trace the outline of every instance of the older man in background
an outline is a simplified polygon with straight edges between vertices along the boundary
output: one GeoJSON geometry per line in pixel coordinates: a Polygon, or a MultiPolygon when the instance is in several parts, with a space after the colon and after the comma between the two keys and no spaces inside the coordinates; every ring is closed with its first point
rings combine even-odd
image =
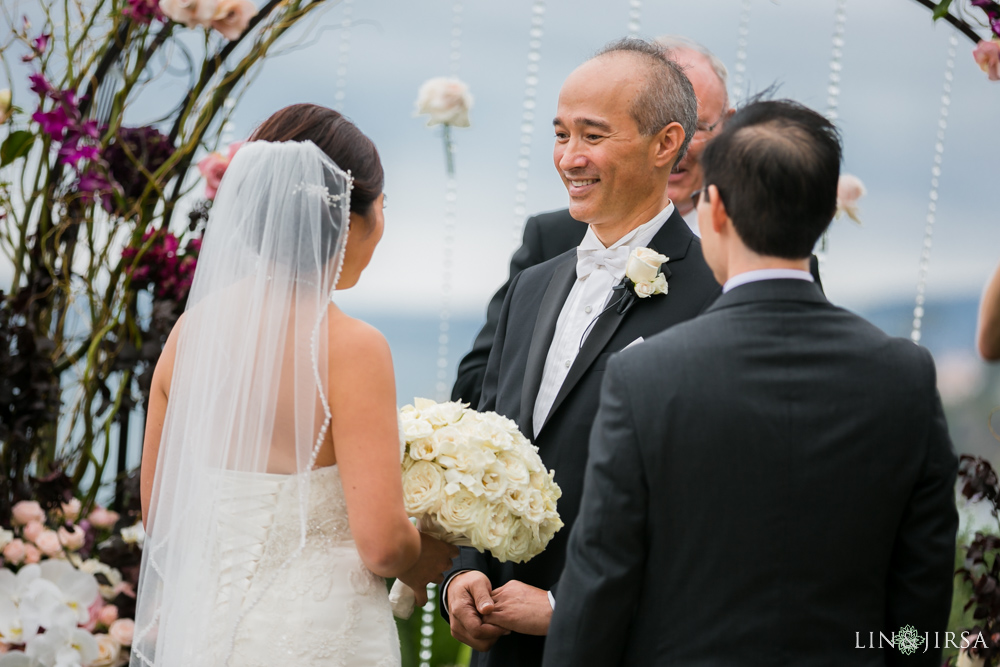
{"type": "MultiPolygon", "coordinates": [[[[701,188],[702,176],[700,158],[706,144],[720,129],[725,119],[733,113],[727,94],[727,69],[721,61],[705,47],[691,40],[677,36],[665,36],[656,40],[666,56],[680,65],[691,82],[698,100],[698,120],[697,131],[691,141],[686,155],[678,164],[668,183],[667,195],[693,232],[697,235],[697,213],[691,194],[701,188]]],[[[493,342],[502,305],[512,280],[523,270],[557,256],[580,244],[588,225],[573,218],[567,209],[532,216],[526,221],[522,245],[512,256],[507,282],[493,296],[488,307],[486,323],[477,336],[471,351],[461,360],[451,398],[478,405],[488,358],[493,342]]]]}

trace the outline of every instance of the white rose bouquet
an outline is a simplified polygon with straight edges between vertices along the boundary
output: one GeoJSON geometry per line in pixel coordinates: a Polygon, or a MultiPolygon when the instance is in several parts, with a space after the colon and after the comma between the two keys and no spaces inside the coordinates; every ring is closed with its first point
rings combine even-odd
{"type": "MultiPolygon", "coordinates": [[[[563,524],[555,506],[562,492],[554,480],[554,471],[546,471],[535,446],[520,433],[514,422],[493,412],[480,413],[459,402],[440,403],[420,398],[400,410],[400,421],[405,450],[402,466],[404,499],[408,514],[416,519],[421,530],[451,544],[474,547],[481,552],[487,550],[500,561],[524,562],[542,552],[563,524]]],[[[398,580],[392,590],[391,597],[396,615],[405,618],[411,614],[415,600],[411,590],[398,580]]]]}

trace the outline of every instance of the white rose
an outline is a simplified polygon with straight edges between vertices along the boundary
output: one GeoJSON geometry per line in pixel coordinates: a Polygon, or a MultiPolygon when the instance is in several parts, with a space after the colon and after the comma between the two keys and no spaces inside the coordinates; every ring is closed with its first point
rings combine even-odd
{"type": "Polygon", "coordinates": [[[415,441],[410,445],[409,450],[410,457],[414,460],[433,461],[439,454],[437,442],[433,437],[425,437],[415,441]]]}
{"type": "Polygon", "coordinates": [[[486,468],[482,476],[481,481],[486,500],[492,503],[494,503],[501,499],[507,491],[509,484],[509,479],[504,465],[495,461],[486,468]]]}
{"type": "Polygon", "coordinates": [[[654,294],[664,294],[668,293],[668,284],[665,276],[661,273],[656,277],[652,283],[654,290],[654,294]]]}
{"type": "Polygon", "coordinates": [[[529,472],[522,458],[511,452],[501,452],[497,454],[497,458],[503,465],[507,473],[510,484],[516,486],[527,484],[530,479],[529,472]]]}
{"type": "Polygon", "coordinates": [[[651,282],[637,282],[634,287],[636,295],[641,298],[646,298],[653,295],[655,292],[655,288],[651,282]]]}
{"type": "Polygon", "coordinates": [[[414,418],[401,418],[401,430],[406,441],[411,443],[417,440],[431,436],[434,432],[434,428],[427,420],[418,417],[414,418]]]}
{"type": "Polygon", "coordinates": [[[74,522],[79,518],[82,506],[81,502],[78,498],[73,498],[68,502],[61,503],[61,510],[63,517],[66,521],[74,522]]]}
{"type": "Polygon", "coordinates": [[[558,515],[549,515],[543,522],[539,524],[539,541],[541,549],[544,549],[552,538],[564,525],[558,515]]]}
{"type": "Polygon", "coordinates": [[[626,276],[635,283],[652,282],[656,277],[662,264],[668,260],[668,258],[648,248],[636,248],[631,253],[628,259],[626,270],[626,276]]]}
{"type": "Polygon", "coordinates": [[[480,476],[453,468],[444,471],[446,485],[444,490],[447,495],[453,495],[459,492],[463,487],[477,497],[485,495],[485,489],[480,476]]]}
{"type": "Polygon", "coordinates": [[[138,521],[137,523],[130,527],[125,528],[121,530],[121,536],[123,541],[127,544],[134,544],[142,548],[145,538],[145,532],[144,527],[141,521],[138,521]]]}
{"type": "Polygon", "coordinates": [[[521,487],[515,486],[508,489],[506,493],[502,498],[503,502],[511,512],[519,516],[525,515],[529,507],[529,492],[521,487]]]}
{"type": "Polygon", "coordinates": [[[515,521],[511,529],[499,548],[503,553],[503,559],[518,563],[523,562],[536,555],[540,552],[532,549],[537,542],[530,527],[520,521],[515,521]]]}
{"type": "Polygon", "coordinates": [[[403,486],[404,500],[408,514],[412,516],[419,516],[432,511],[436,511],[442,499],[444,482],[441,469],[437,465],[424,461],[416,461],[403,476],[403,486]]]}
{"type": "Polygon", "coordinates": [[[105,634],[97,634],[93,636],[97,640],[98,658],[90,663],[91,667],[110,667],[116,665],[120,659],[121,645],[113,638],[105,634]]]}
{"type": "Polygon", "coordinates": [[[466,84],[456,78],[438,77],[427,80],[419,89],[415,115],[429,115],[427,126],[439,124],[452,125],[458,127],[470,127],[469,112],[473,104],[473,99],[466,84]]]}
{"type": "Polygon", "coordinates": [[[482,522],[484,510],[484,504],[477,497],[467,490],[460,490],[456,493],[444,498],[437,513],[438,522],[450,532],[461,535],[469,535],[469,531],[482,522]]]}
{"type": "Polygon", "coordinates": [[[470,536],[477,547],[490,550],[499,560],[505,560],[501,547],[512,528],[516,519],[510,513],[503,504],[490,506],[483,514],[482,519],[472,527],[470,536]]]}
{"type": "Polygon", "coordinates": [[[540,524],[546,517],[550,510],[549,506],[542,492],[536,489],[532,489],[526,492],[527,498],[526,510],[521,515],[533,524],[540,524]]]}

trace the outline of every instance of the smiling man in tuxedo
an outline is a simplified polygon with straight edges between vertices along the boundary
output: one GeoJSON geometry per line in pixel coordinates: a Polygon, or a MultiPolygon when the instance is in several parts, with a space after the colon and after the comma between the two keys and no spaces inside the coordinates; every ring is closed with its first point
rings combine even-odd
{"type": "Polygon", "coordinates": [[[724,292],[704,314],[615,357],[609,363],[591,440],[582,507],[572,531],[544,663],[546,667],[574,665],[691,667],[709,665],[828,667],[895,666],[938,667],[942,646],[932,638],[945,633],[951,608],[957,519],[954,487],[957,465],[937,390],[931,353],[905,339],[892,338],[863,319],[828,302],[807,271],[809,253],[834,216],[841,151],[837,130],[825,117],[792,101],[757,101],[738,111],[704,153],[705,184],[698,210],[705,256],[724,292]],[[894,648],[861,650],[857,636],[897,634],[906,625],[931,642],[911,656],[894,648]]]}
{"type": "Polygon", "coordinates": [[[472,665],[495,667],[530,667],[541,663],[550,615],[560,596],[555,586],[563,567],[567,538],[580,505],[588,439],[597,407],[603,371],[611,354],[697,315],[719,295],[719,286],[704,261],[699,243],[666,194],[671,170],[684,153],[697,126],[697,102],[689,79],[654,43],[629,39],[610,45],[571,74],[561,89],[555,120],[554,163],[568,191],[572,217],[589,225],[580,246],[517,274],[503,303],[485,377],[480,410],[493,410],[514,420],[536,446],[564,492],[558,507],[566,527],[552,539],[545,552],[524,564],[503,563],[465,547],[446,579],[441,610],[450,621],[453,635],[477,649],[472,665]],[[667,282],[667,293],[640,298],[624,274],[631,251],[646,247],[668,258],[661,270],[667,282]]]}

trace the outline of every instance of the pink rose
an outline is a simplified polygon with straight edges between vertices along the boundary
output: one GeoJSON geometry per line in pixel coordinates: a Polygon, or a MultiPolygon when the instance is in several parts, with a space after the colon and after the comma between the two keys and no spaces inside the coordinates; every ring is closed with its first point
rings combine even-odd
{"type": "Polygon", "coordinates": [[[23,540],[19,539],[14,539],[3,548],[2,553],[3,559],[7,562],[14,565],[18,565],[22,563],[26,556],[26,546],[23,540]]]}
{"type": "Polygon", "coordinates": [[[160,0],[159,5],[160,11],[171,20],[185,25],[190,28],[198,24],[196,13],[198,6],[197,0],[160,0]]]}
{"type": "Polygon", "coordinates": [[[89,522],[97,529],[108,530],[113,528],[120,518],[120,516],[117,512],[111,511],[99,506],[92,511],[88,517],[89,522]]]}
{"type": "Polygon", "coordinates": [[[34,542],[44,555],[54,557],[62,553],[62,545],[58,534],[54,530],[45,529],[34,542]]]}
{"type": "Polygon", "coordinates": [[[198,162],[198,168],[206,181],[205,195],[207,199],[214,200],[219,186],[231,159],[219,153],[213,152],[198,162]]]}
{"type": "Polygon", "coordinates": [[[76,551],[83,547],[86,539],[86,533],[80,526],[72,525],[70,531],[65,527],[59,527],[58,532],[59,542],[70,551],[76,551]]]}
{"type": "Polygon", "coordinates": [[[89,618],[87,622],[81,626],[89,632],[93,633],[96,629],[99,621],[99,615],[103,605],[103,601],[99,595],[88,609],[89,618]]]}
{"type": "Polygon", "coordinates": [[[988,76],[989,80],[994,81],[1000,81],[1000,40],[995,39],[988,41],[980,41],[974,50],[973,55],[976,62],[988,76]]]}
{"type": "Polygon", "coordinates": [[[113,623],[118,619],[119,611],[116,605],[107,605],[102,608],[98,614],[97,619],[99,623],[107,627],[113,623]]]}
{"type": "Polygon", "coordinates": [[[37,521],[30,521],[25,527],[22,532],[24,538],[32,542],[36,542],[38,537],[45,529],[44,525],[37,521]]]}
{"type": "Polygon", "coordinates": [[[220,0],[217,6],[214,19],[210,24],[212,28],[219,32],[228,40],[233,41],[239,38],[246,30],[250,21],[259,12],[251,0],[220,0]]]}
{"type": "Polygon", "coordinates": [[[858,200],[866,194],[865,186],[859,178],[850,174],[842,174],[838,180],[837,195],[837,214],[844,213],[856,222],[860,223],[858,212],[858,200]]]}
{"type": "Polygon", "coordinates": [[[25,564],[37,564],[41,559],[41,553],[35,545],[31,544],[25,544],[25,558],[24,560],[25,564]]]}
{"type": "Polygon", "coordinates": [[[64,519],[71,522],[75,521],[79,518],[81,510],[81,501],[73,497],[69,502],[61,503],[61,509],[64,519]]]}
{"type": "Polygon", "coordinates": [[[46,515],[37,501],[20,501],[13,506],[12,511],[12,523],[15,525],[25,525],[32,521],[44,522],[46,519],[46,515]]]}
{"type": "Polygon", "coordinates": [[[130,619],[118,619],[112,623],[107,634],[124,646],[130,646],[132,642],[134,630],[134,621],[130,619]]]}

